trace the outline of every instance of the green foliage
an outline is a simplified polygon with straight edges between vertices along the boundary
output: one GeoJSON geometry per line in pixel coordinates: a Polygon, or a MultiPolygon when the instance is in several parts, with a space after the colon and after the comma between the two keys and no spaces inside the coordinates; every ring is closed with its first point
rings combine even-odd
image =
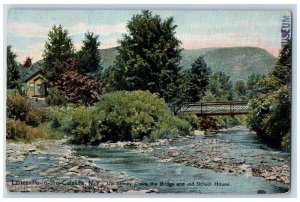
{"type": "Polygon", "coordinates": [[[26,120],[26,117],[31,108],[29,104],[25,98],[18,93],[13,91],[7,91],[7,102],[6,107],[7,117],[12,119],[24,121],[26,120]]]}
{"type": "Polygon", "coordinates": [[[50,132],[54,134],[51,136],[56,136],[61,137],[63,133],[71,137],[71,142],[77,144],[85,144],[89,143],[94,144],[98,144],[102,138],[101,131],[103,128],[101,125],[101,120],[102,118],[101,113],[96,113],[94,108],[90,107],[78,106],[79,107],[71,106],[56,108],[52,108],[49,112],[50,124],[49,122],[50,132]]]}
{"type": "Polygon", "coordinates": [[[95,109],[82,106],[80,106],[75,108],[70,112],[71,119],[68,126],[68,131],[69,129],[71,136],[72,134],[72,142],[78,144],[85,144],[89,143],[94,144],[99,144],[102,137],[101,136],[101,129],[102,131],[101,120],[102,118],[101,113],[95,113],[95,109]]]}
{"type": "Polygon", "coordinates": [[[247,98],[247,91],[246,86],[244,82],[245,81],[239,80],[235,83],[234,88],[234,89],[237,94],[239,100],[246,100],[247,98]]]}
{"type": "Polygon", "coordinates": [[[20,84],[19,85],[20,74],[19,65],[16,60],[16,54],[12,52],[11,47],[12,46],[7,46],[7,89],[14,89],[14,88],[18,89],[20,84]]]}
{"type": "Polygon", "coordinates": [[[48,96],[46,97],[46,101],[48,105],[53,105],[62,106],[66,104],[68,100],[67,101],[67,97],[65,93],[57,88],[58,87],[52,87],[47,89],[48,91],[48,96]]]}
{"type": "Polygon", "coordinates": [[[249,76],[248,75],[247,86],[247,97],[251,99],[257,95],[257,85],[259,81],[263,78],[261,75],[255,74],[254,73],[249,76]]]}
{"type": "Polygon", "coordinates": [[[205,101],[226,101],[233,100],[234,94],[232,82],[230,79],[230,76],[228,76],[223,72],[215,72],[211,77],[208,84],[206,93],[203,99],[205,101]]]}
{"type": "Polygon", "coordinates": [[[179,46],[180,42],[175,36],[176,25],[174,25],[174,18],[172,17],[162,20],[159,15],[154,15],[149,11],[142,11],[141,14],[134,15],[127,25],[128,33],[123,35],[123,38],[119,41],[118,54],[113,66],[107,69],[105,80],[105,84],[109,85],[109,89],[118,90],[148,90],[153,93],[159,93],[168,103],[172,102],[177,93],[177,82],[179,75],[180,68],[179,63],[181,58],[180,54],[181,50],[179,46]]]}
{"type": "Polygon", "coordinates": [[[64,138],[66,136],[64,132],[55,128],[52,128],[50,123],[48,122],[43,122],[45,123],[41,123],[36,129],[42,133],[43,135],[43,139],[48,140],[55,140],[64,138]]]}
{"type": "Polygon", "coordinates": [[[260,80],[258,84],[257,83],[258,92],[251,101],[251,105],[252,111],[249,118],[249,125],[252,130],[256,131],[259,137],[267,143],[276,147],[282,147],[290,148],[290,142],[288,139],[291,133],[291,64],[291,42],[281,50],[280,57],[274,71],[268,76],[260,80]]]}
{"type": "Polygon", "coordinates": [[[46,112],[42,110],[32,108],[27,100],[22,96],[18,93],[13,91],[8,91],[7,94],[7,103],[6,107],[7,111],[7,118],[9,118],[15,120],[19,120],[24,122],[28,125],[35,127],[36,127],[41,123],[45,121],[46,121],[47,117],[46,112]]]}
{"type": "Polygon", "coordinates": [[[117,92],[106,94],[96,106],[98,113],[103,113],[103,118],[102,122],[103,128],[102,134],[103,140],[110,141],[127,141],[147,139],[166,138],[176,135],[187,135],[189,130],[189,124],[185,121],[179,119],[171,115],[167,109],[165,102],[156,95],[146,91],[134,91],[130,92],[117,92]]]}
{"type": "Polygon", "coordinates": [[[199,121],[198,117],[194,114],[185,113],[181,113],[178,115],[178,119],[179,118],[183,120],[188,122],[193,129],[197,129],[200,125],[199,126],[199,121]]]}
{"type": "Polygon", "coordinates": [[[43,135],[40,131],[35,128],[31,128],[33,127],[27,125],[19,120],[17,120],[7,119],[6,132],[6,138],[9,140],[17,140],[30,141],[37,138],[41,138],[43,135]]]}
{"type": "Polygon", "coordinates": [[[43,55],[44,65],[43,72],[46,78],[51,82],[55,81],[68,67],[72,61],[74,57],[74,47],[71,39],[68,35],[68,31],[65,29],[60,25],[58,26],[54,25],[48,35],[48,38],[45,44],[45,47],[43,55]]]}
{"type": "Polygon", "coordinates": [[[210,67],[208,67],[202,56],[198,57],[193,64],[191,69],[186,71],[183,71],[182,75],[180,79],[180,83],[179,92],[182,97],[180,100],[181,102],[185,101],[186,102],[197,102],[201,100],[206,90],[206,88],[209,82],[210,74],[211,76],[211,71],[210,67]]]}
{"type": "Polygon", "coordinates": [[[85,40],[83,40],[83,46],[79,52],[77,53],[77,57],[79,61],[80,64],[77,70],[78,70],[79,73],[92,78],[95,79],[100,79],[102,71],[101,61],[100,48],[99,50],[100,43],[98,40],[98,35],[94,36],[94,33],[90,32],[86,32],[88,33],[85,33],[85,40]]]}

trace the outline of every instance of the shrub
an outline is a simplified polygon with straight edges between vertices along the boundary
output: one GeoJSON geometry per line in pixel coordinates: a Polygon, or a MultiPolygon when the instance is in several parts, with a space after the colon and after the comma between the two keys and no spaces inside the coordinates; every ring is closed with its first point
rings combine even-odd
{"type": "Polygon", "coordinates": [[[187,113],[182,113],[178,115],[178,119],[179,118],[188,122],[193,129],[197,129],[200,126],[198,117],[196,115],[187,113]]]}
{"type": "Polygon", "coordinates": [[[30,109],[26,115],[25,119],[25,123],[34,127],[37,127],[40,123],[45,121],[47,117],[46,118],[46,113],[44,111],[35,109],[31,109],[31,111],[30,109]]]}
{"type": "Polygon", "coordinates": [[[84,144],[89,143],[94,144],[98,144],[101,139],[101,135],[100,133],[102,128],[100,118],[101,120],[101,114],[95,112],[95,108],[89,107],[69,105],[70,106],[58,108],[51,108],[49,111],[49,115],[50,123],[49,121],[50,132],[57,131],[63,133],[67,135],[71,135],[71,142],[77,144],[84,144]]]}
{"type": "Polygon", "coordinates": [[[47,140],[57,139],[61,139],[65,137],[65,133],[62,131],[58,129],[53,129],[50,124],[51,123],[45,122],[41,124],[37,127],[37,130],[41,132],[43,134],[43,138],[47,140]]]}
{"type": "Polygon", "coordinates": [[[6,106],[7,112],[7,117],[13,119],[18,120],[25,121],[27,113],[29,112],[30,108],[30,106],[26,99],[16,92],[12,91],[8,91],[7,94],[7,108],[6,106]]]}
{"type": "Polygon", "coordinates": [[[187,135],[189,131],[189,126],[187,122],[172,116],[166,108],[166,104],[164,100],[159,98],[156,94],[152,94],[147,91],[137,91],[127,92],[121,91],[104,95],[97,105],[96,107],[97,113],[101,113],[103,117],[102,122],[102,132],[103,140],[110,141],[126,141],[161,138],[165,138],[177,135],[187,135]]]}
{"type": "Polygon", "coordinates": [[[66,104],[67,102],[67,97],[64,92],[61,91],[56,88],[57,87],[53,87],[48,89],[48,95],[46,99],[47,104],[52,105],[62,106],[66,104]]]}
{"type": "Polygon", "coordinates": [[[200,121],[200,125],[201,129],[207,130],[208,129],[219,129],[219,124],[218,126],[217,121],[216,119],[212,117],[205,116],[203,117],[202,117],[200,121]]]}
{"type": "Polygon", "coordinates": [[[40,138],[44,135],[40,131],[27,125],[24,123],[18,120],[7,119],[6,132],[6,138],[12,140],[22,140],[29,141],[38,138],[40,138]]]}
{"type": "Polygon", "coordinates": [[[68,129],[72,136],[71,142],[78,144],[85,144],[89,143],[94,144],[99,144],[101,139],[101,135],[100,133],[102,128],[101,127],[101,114],[97,114],[97,117],[94,108],[81,106],[74,108],[71,112],[71,121],[69,122],[68,129]]]}

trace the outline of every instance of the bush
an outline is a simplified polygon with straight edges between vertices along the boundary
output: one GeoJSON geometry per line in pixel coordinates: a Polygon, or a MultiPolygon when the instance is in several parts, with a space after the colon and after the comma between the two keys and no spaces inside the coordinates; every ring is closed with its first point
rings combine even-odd
{"type": "Polygon", "coordinates": [[[64,92],[61,91],[56,88],[57,87],[53,87],[48,89],[48,95],[46,99],[47,104],[52,105],[62,106],[66,104],[67,102],[67,97],[64,92]]]}
{"type": "Polygon", "coordinates": [[[18,120],[25,121],[27,114],[29,111],[31,107],[30,106],[26,99],[16,92],[12,91],[8,91],[7,94],[7,108],[6,106],[7,112],[7,117],[13,119],[18,120]]]}
{"type": "Polygon", "coordinates": [[[41,123],[45,121],[46,121],[47,117],[45,112],[41,110],[33,109],[31,109],[31,111],[30,109],[26,115],[25,119],[25,123],[31,126],[36,127],[41,123]]]}
{"type": "Polygon", "coordinates": [[[201,117],[200,122],[200,128],[204,130],[210,129],[214,129],[215,130],[219,129],[219,124],[218,126],[217,121],[216,119],[212,117],[204,116],[205,117],[201,117]]]}
{"type": "Polygon", "coordinates": [[[9,119],[7,120],[6,131],[6,138],[12,140],[22,140],[29,141],[37,138],[41,138],[43,135],[40,131],[27,125],[24,123],[18,120],[13,120],[9,119]]]}
{"type": "Polygon", "coordinates": [[[71,142],[78,144],[84,144],[88,143],[95,144],[99,144],[101,139],[101,135],[100,133],[102,128],[100,118],[101,120],[101,114],[96,114],[94,108],[81,106],[80,107],[74,108],[71,112],[71,121],[69,122],[68,129],[72,136],[71,142]]]}
{"type": "Polygon", "coordinates": [[[182,113],[178,115],[178,119],[179,118],[188,122],[192,128],[192,129],[196,129],[200,126],[199,122],[199,118],[194,114],[184,113],[182,113]]]}
{"type": "Polygon", "coordinates": [[[49,110],[49,115],[50,123],[49,121],[50,132],[56,131],[60,133],[63,133],[67,135],[71,135],[71,142],[77,144],[87,144],[85,143],[97,144],[100,142],[101,138],[100,130],[102,129],[101,124],[101,114],[95,112],[95,108],[89,107],[69,105],[70,106],[58,108],[53,108],[49,110]]]}
{"type": "Polygon", "coordinates": [[[97,113],[101,113],[103,117],[102,122],[102,139],[108,141],[128,141],[148,139],[153,140],[157,138],[168,138],[172,136],[183,135],[187,135],[189,132],[189,124],[185,121],[171,115],[166,108],[166,104],[164,100],[159,98],[158,96],[147,91],[133,91],[131,92],[116,92],[105,95],[99,102],[96,107],[97,113]]]}
{"type": "Polygon", "coordinates": [[[62,131],[57,129],[53,129],[50,124],[50,123],[45,122],[41,124],[37,127],[37,130],[41,132],[43,134],[43,138],[47,140],[57,139],[61,139],[65,137],[65,133],[62,131]]]}

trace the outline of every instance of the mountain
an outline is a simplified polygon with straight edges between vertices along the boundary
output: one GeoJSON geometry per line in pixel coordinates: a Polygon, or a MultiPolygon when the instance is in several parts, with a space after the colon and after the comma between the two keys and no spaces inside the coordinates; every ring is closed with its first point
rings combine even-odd
{"type": "MultiPolygon", "coordinates": [[[[232,81],[242,80],[246,81],[248,76],[254,73],[263,75],[267,74],[274,69],[277,60],[278,59],[264,49],[253,47],[232,47],[230,48],[209,48],[190,50],[184,49],[182,52],[182,56],[181,65],[183,69],[187,69],[191,67],[191,64],[195,61],[197,57],[203,55],[206,62],[211,68],[213,72],[222,71],[231,76],[232,81]]],[[[111,48],[107,49],[101,49],[102,65],[106,68],[113,64],[114,59],[117,54],[117,48],[111,48]]],[[[23,75],[30,75],[28,72],[34,72],[42,66],[42,60],[40,60],[31,67],[27,73],[23,73],[23,75]]]]}
{"type": "Polygon", "coordinates": [[[277,59],[271,54],[267,51],[263,49],[254,47],[233,47],[231,48],[212,48],[192,50],[182,50],[182,57],[181,64],[185,70],[185,68],[190,68],[194,60],[202,54],[206,62],[211,68],[213,72],[222,71],[231,76],[232,81],[242,80],[246,81],[248,76],[253,73],[263,75],[267,74],[274,69],[277,59]]]}
{"type": "MultiPolygon", "coordinates": [[[[264,75],[268,74],[275,66],[277,59],[271,54],[267,51],[263,49],[254,47],[233,47],[231,48],[207,48],[191,50],[184,49],[182,52],[182,56],[181,65],[184,70],[190,68],[192,63],[196,60],[196,58],[202,55],[207,63],[211,68],[213,72],[222,71],[231,76],[232,81],[242,80],[246,81],[248,76],[253,73],[264,75]]],[[[105,68],[106,68],[113,64],[114,59],[117,54],[117,49],[115,48],[101,50],[102,58],[102,62],[105,68]]]]}

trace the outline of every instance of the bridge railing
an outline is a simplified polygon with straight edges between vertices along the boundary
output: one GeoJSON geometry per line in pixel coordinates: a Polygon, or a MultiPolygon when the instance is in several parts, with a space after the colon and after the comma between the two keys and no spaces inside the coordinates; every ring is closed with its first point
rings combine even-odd
{"type": "Polygon", "coordinates": [[[187,102],[183,103],[179,106],[174,108],[174,114],[183,113],[185,112],[194,113],[198,115],[223,115],[232,114],[230,115],[239,114],[244,114],[248,113],[248,101],[228,101],[226,102],[196,102],[198,103],[187,102]]]}

